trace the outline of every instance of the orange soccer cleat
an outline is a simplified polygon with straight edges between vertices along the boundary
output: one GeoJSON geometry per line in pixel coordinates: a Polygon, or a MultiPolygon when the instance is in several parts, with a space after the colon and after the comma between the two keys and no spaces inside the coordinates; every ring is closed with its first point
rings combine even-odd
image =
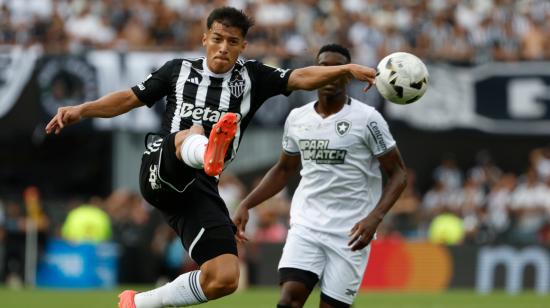
{"type": "Polygon", "coordinates": [[[224,161],[226,154],[228,148],[236,134],[237,128],[238,118],[235,113],[227,113],[220,118],[219,122],[214,125],[210,133],[208,145],[204,157],[204,170],[207,175],[212,176],[217,176],[222,172],[224,165],[224,161]]]}
{"type": "Polygon", "coordinates": [[[136,308],[134,300],[134,297],[137,292],[132,290],[126,290],[124,291],[118,295],[119,299],[118,307],[121,308],[136,308]]]}

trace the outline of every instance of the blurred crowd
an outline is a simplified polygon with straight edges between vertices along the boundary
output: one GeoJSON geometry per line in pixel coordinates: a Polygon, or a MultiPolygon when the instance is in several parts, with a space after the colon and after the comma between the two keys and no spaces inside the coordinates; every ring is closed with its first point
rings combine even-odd
{"type": "Polygon", "coordinates": [[[194,51],[200,49],[207,14],[215,7],[229,5],[243,10],[257,22],[248,35],[249,44],[245,56],[276,62],[309,60],[322,45],[332,42],[340,43],[351,48],[356,62],[372,66],[383,56],[394,51],[409,51],[427,60],[452,62],[458,64],[476,64],[494,61],[541,60],[550,58],[550,2],[543,0],[417,0],[396,1],[376,0],[165,0],[0,0],[0,44],[42,44],[47,52],[82,52],[90,49],[143,50],[153,49],[194,51]]]}
{"type": "MultiPolygon", "coordinates": [[[[77,198],[69,200],[42,200],[39,190],[35,187],[28,187],[20,197],[10,198],[0,196],[0,284],[4,279],[10,287],[23,286],[26,259],[25,248],[28,234],[34,230],[37,234],[39,254],[43,253],[47,239],[62,239],[72,243],[99,243],[111,241],[117,244],[119,253],[118,281],[122,283],[161,283],[172,280],[182,272],[195,268],[196,265],[188,256],[175,232],[164,222],[159,212],[146,202],[139,193],[123,189],[113,191],[110,195],[105,197],[93,196],[85,200],[77,198]]],[[[287,192],[283,191],[252,211],[248,231],[252,243],[280,243],[285,240],[288,227],[290,200],[287,192]]],[[[229,209],[232,213],[249,189],[235,176],[227,172],[220,179],[219,190],[229,209]]],[[[240,254],[245,259],[246,253],[243,249],[240,254]]],[[[252,185],[257,185],[259,177],[252,185]]]]}
{"type": "Polygon", "coordinates": [[[525,171],[519,175],[501,170],[487,151],[480,151],[476,156],[476,164],[464,172],[458,166],[452,154],[445,155],[433,173],[433,185],[425,192],[421,194],[415,189],[415,179],[413,170],[409,172],[409,184],[392,210],[389,218],[382,229],[385,234],[396,234],[408,238],[427,238],[436,243],[457,244],[463,243],[480,244],[509,243],[519,245],[536,244],[550,246],[550,146],[532,150],[525,171]]]}
{"type": "MultiPolygon", "coordinates": [[[[518,175],[501,170],[486,150],[476,154],[476,164],[467,169],[460,169],[452,154],[445,155],[438,166],[433,170],[433,185],[425,191],[419,191],[415,181],[415,171],[409,170],[408,186],[378,229],[378,239],[395,238],[414,240],[427,240],[437,243],[452,244],[492,244],[539,245],[550,246],[550,146],[531,150],[525,172],[518,175]]],[[[21,285],[24,268],[25,237],[30,228],[38,232],[38,249],[43,249],[47,238],[61,238],[71,242],[93,242],[114,241],[120,248],[119,282],[146,283],[167,281],[176,277],[182,271],[193,269],[196,265],[187,255],[174,231],[164,223],[160,216],[138,193],[126,190],[117,190],[104,198],[95,196],[86,200],[54,200],[42,201],[38,188],[30,187],[24,191],[20,200],[3,198],[0,203],[0,258],[2,265],[0,273],[11,285],[21,285]]],[[[284,243],[289,225],[289,215],[291,195],[286,189],[252,210],[247,230],[249,245],[238,248],[244,264],[254,253],[254,245],[284,243]]],[[[244,196],[259,183],[261,176],[246,185],[236,176],[227,172],[220,177],[219,188],[220,194],[228,206],[229,212],[233,213],[244,196]]]]}

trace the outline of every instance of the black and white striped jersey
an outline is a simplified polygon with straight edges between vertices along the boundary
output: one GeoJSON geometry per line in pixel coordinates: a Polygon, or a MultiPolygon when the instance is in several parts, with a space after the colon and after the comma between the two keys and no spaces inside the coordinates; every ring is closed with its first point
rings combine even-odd
{"type": "Polygon", "coordinates": [[[285,70],[268,66],[258,61],[239,59],[233,68],[224,74],[216,74],[210,71],[206,64],[206,59],[204,57],[195,59],[175,59],[167,62],[160,68],[148,76],[146,80],[131,88],[140,100],[150,107],[162,98],[166,96],[166,108],[163,116],[161,134],[165,135],[189,128],[194,123],[201,124],[204,128],[207,137],[213,125],[218,122],[219,118],[227,112],[232,112],[237,114],[240,120],[236,136],[226,159],[233,159],[244,132],[254,114],[267,99],[278,94],[290,95],[287,85],[291,70],[285,70]]]}

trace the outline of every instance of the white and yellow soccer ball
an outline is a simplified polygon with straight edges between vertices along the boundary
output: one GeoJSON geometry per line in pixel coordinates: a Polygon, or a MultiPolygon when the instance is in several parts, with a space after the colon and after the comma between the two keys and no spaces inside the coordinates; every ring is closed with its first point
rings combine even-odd
{"type": "Polygon", "coordinates": [[[429,80],[429,73],[424,63],[419,58],[412,54],[404,52],[395,52],[384,57],[377,66],[377,70],[375,84],[380,94],[389,101],[398,104],[409,104],[415,102],[422,97],[428,88],[429,80]]]}

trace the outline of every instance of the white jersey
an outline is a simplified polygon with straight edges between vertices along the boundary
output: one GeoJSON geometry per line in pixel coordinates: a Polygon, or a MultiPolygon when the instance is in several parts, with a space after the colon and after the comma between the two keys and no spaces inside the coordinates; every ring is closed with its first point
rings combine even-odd
{"type": "Polygon", "coordinates": [[[302,169],[300,173],[302,178],[292,200],[291,211],[291,225],[302,225],[318,231],[338,233],[347,232],[361,219],[365,217],[375,206],[380,199],[382,188],[382,178],[377,157],[390,151],[396,144],[383,117],[372,107],[350,98],[340,111],[323,119],[314,109],[315,101],[293,110],[286,119],[282,148],[288,155],[301,155],[302,169]]]}

